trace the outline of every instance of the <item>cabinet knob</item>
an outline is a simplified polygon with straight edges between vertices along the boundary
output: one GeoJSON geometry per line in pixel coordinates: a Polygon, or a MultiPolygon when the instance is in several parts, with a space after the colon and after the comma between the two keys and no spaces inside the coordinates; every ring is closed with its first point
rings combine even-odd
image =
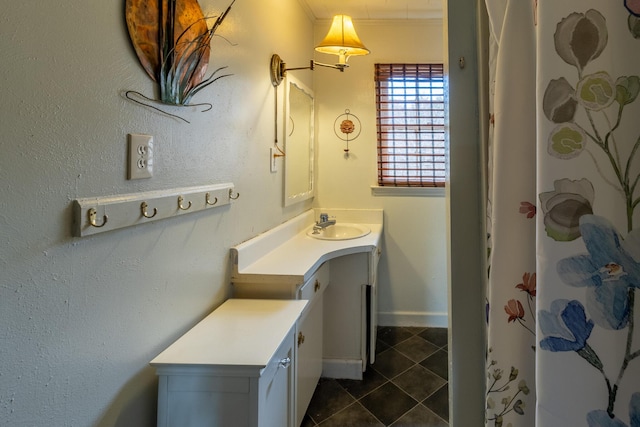
{"type": "Polygon", "coordinates": [[[299,332],[298,334],[297,343],[298,347],[299,347],[303,344],[305,340],[305,336],[301,333],[303,332],[299,332]]]}
{"type": "Polygon", "coordinates": [[[281,359],[278,364],[279,367],[281,368],[285,368],[285,369],[289,367],[291,363],[291,361],[290,357],[286,357],[286,358],[281,359]]]}
{"type": "Polygon", "coordinates": [[[320,288],[321,286],[319,280],[316,280],[314,286],[314,292],[317,292],[320,288]]]}

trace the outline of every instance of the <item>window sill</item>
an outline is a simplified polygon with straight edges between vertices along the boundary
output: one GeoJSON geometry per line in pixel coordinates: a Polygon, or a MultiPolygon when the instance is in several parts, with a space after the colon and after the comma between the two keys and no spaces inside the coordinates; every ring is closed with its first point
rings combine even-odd
{"type": "Polygon", "coordinates": [[[379,196],[390,197],[394,196],[413,197],[445,197],[445,187],[405,187],[375,186],[371,186],[371,191],[373,196],[379,196]]]}

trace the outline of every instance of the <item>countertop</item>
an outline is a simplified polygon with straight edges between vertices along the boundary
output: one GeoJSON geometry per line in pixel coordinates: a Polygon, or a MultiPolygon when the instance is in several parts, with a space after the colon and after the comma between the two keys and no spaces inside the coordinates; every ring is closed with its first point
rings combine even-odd
{"type": "Polygon", "coordinates": [[[381,210],[356,211],[352,210],[327,210],[330,214],[334,213],[338,223],[355,223],[369,227],[371,232],[363,237],[345,240],[320,240],[307,235],[307,231],[314,226],[314,214],[304,213],[272,230],[231,249],[233,261],[232,281],[237,283],[248,282],[256,283],[277,280],[286,283],[304,283],[321,264],[333,258],[356,253],[369,252],[380,246],[383,227],[381,210]]]}
{"type": "Polygon", "coordinates": [[[288,333],[294,325],[307,304],[307,300],[275,300],[229,299],[150,362],[155,367],[183,365],[252,367],[262,369],[267,365],[288,333]]]}

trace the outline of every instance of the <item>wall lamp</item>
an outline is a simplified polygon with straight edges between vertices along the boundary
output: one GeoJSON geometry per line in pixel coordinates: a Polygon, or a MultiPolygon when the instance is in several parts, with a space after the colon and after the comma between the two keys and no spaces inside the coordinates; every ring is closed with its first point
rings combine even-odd
{"type": "Polygon", "coordinates": [[[351,17],[346,15],[335,15],[328,33],[319,45],[315,47],[315,50],[322,53],[339,55],[339,61],[335,64],[329,64],[321,63],[311,60],[309,66],[305,67],[291,68],[287,68],[286,65],[278,55],[274,54],[271,59],[271,79],[273,86],[277,86],[281,83],[285,76],[287,71],[308,69],[313,70],[315,66],[320,66],[338,69],[342,72],[348,66],[347,61],[350,56],[365,55],[371,53],[360,40],[355,31],[351,17]]]}

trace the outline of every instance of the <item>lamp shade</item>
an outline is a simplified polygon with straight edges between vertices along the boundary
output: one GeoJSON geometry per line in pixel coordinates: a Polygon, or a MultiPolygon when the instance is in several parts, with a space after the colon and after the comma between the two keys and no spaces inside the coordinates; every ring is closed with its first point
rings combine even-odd
{"type": "Polygon", "coordinates": [[[362,43],[355,31],[351,17],[346,15],[336,15],[327,34],[320,44],[315,49],[316,51],[329,54],[340,55],[340,63],[345,63],[348,57],[354,55],[368,55],[370,52],[362,43]]]}

